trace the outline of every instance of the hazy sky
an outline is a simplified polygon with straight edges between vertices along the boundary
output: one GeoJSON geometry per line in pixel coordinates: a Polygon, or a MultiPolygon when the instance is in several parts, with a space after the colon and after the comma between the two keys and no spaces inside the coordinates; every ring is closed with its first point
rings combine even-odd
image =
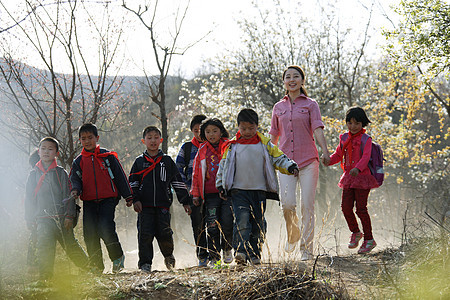
{"type": "MultiPolygon", "coordinates": [[[[201,67],[204,59],[212,59],[228,50],[239,46],[241,35],[239,27],[236,20],[256,13],[251,0],[191,0],[187,16],[185,20],[179,45],[183,46],[192,43],[211,31],[207,37],[190,49],[182,56],[175,56],[171,70],[172,75],[180,69],[184,75],[189,76],[201,67]]],[[[323,16],[320,7],[328,7],[327,2],[333,3],[335,12],[339,16],[342,28],[346,26],[359,30],[363,27],[369,15],[368,10],[373,4],[373,12],[372,23],[373,29],[391,25],[383,14],[387,13],[390,18],[394,16],[389,6],[398,2],[393,0],[279,0],[284,9],[301,12],[302,16],[307,18],[314,22],[323,16]]],[[[148,31],[138,22],[136,17],[130,14],[125,33],[126,44],[122,46],[128,58],[121,66],[121,73],[141,75],[144,67],[149,74],[155,69],[153,54],[148,36],[148,31]]],[[[186,5],[187,0],[164,0],[159,3],[161,20],[158,21],[157,33],[161,36],[167,35],[166,28],[173,27],[173,19],[170,15],[179,4],[186,5]]],[[[117,20],[121,15],[126,15],[126,11],[120,7],[122,0],[111,0],[112,11],[117,15],[117,20]]],[[[262,8],[273,9],[274,0],[257,0],[258,6],[262,8]]],[[[18,7],[18,3],[23,3],[23,0],[0,0],[11,7],[18,7]]],[[[5,16],[0,6],[0,26],[4,27],[8,25],[5,20],[5,16]]],[[[26,49],[22,49],[23,55],[31,64],[39,67],[28,54],[26,49]]],[[[94,16],[101,18],[101,13],[92,12],[94,16]]],[[[137,1],[128,0],[127,3],[142,3],[137,1]]],[[[98,62],[93,59],[92,63],[94,67],[98,62]]],[[[380,40],[378,31],[378,39],[375,35],[375,40],[380,40]]],[[[53,0],[45,1],[52,4],[53,0]]],[[[373,48],[376,43],[372,43],[373,48]]]]}

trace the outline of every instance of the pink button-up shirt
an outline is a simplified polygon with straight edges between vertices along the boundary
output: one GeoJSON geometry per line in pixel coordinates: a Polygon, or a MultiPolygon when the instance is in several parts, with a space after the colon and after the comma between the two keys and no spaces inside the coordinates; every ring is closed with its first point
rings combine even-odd
{"type": "Polygon", "coordinates": [[[320,127],[324,127],[321,117],[319,106],[316,101],[309,98],[302,94],[291,103],[290,99],[287,95],[273,106],[270,134],[280,137],[279,142],[279,147],[288,157],[296,162],[300,168],[307,166],[315,160],[319,159],[318,154],[313,135],[314,130],[320,127]]]}

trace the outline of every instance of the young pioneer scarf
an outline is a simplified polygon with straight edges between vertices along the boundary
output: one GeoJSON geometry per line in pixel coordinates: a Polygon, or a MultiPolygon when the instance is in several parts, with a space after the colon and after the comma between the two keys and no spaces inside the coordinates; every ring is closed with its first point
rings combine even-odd
{"type": "Polygon", "coordinates": [[[34,197],[36,197],[38,192],[40,189],[46,176],[49,171],[56,168],[57,167],[57,163],[56,158],[55,158],[48,168],[47,171],[44,167],[41,160],[35,165],[38,169],[42,171],[43,173],[40,178],[34,191],[34,197]]]}
{"type": "MultiPolygon", "coordinates": [[[[350,165],[352,161],[352,149],[353,149],[352,145],[352,141],[358,137],[361,137],[366,131],[365,129],[361,129],[358,133],[354,134],[352,134],[349,130],[348,135],[349,133],[349,138],[345,141],[342,147],[342,150],[344,154],[346,150],[347,151],[348,157],[348,161],[344,162],[347,164],[345,165],[350,165]]],[[[344,169],[344,165],[342,161],[341,161],[341,165],[342,169],[344,169]]],[[[344,160],[344,156],[343,154],[343,158],[342,160],[344,160]]]]}
{"type": "Polygon", "coordinates": [[[100,146],[97,145],[94,151],[95,152],[91,152],[87,151],[83,148],[81,154],[82,156],[87,157],[94,157],[100,165],[101,166],[103,166],[103,160],[100,158],[105,158],[109,156],[110,155],[114,155],[118,160],[118,155],[116,152],[112,151],[104,152],[105,153],[100,153],[100,146]]]}
{"type": "Polygon", "coordinates": [[[156,160],[149,156],[144,154],[144,158],[150,163],[150,166],[138,172],[130,174],[130,176],[133,175],[141,175],[142,173],[142,177],[141,182],[148,173],[152,171],[161,160],[163,156],[162,155],[156,158],[156,160]]]}
{"type": "Polygon", "coordinates": [[[230,144],[237,144],[235,143],[244,144],[256,144],[260,142],[261,140],[258,134],[256,133],[252,138],[248,139],[243,139],[239,130],[236,134],[236,139],[226,141],[222,147],[221,150],[222,155],[226,148],[227,149],[230,144]]]}
{"type": "Polygon", "coordinates": [[[198,148],[200,148],[200,143],[201,145],[200,141],[198,141],[194,136],[191,141],[192,144],[198,148]]]}

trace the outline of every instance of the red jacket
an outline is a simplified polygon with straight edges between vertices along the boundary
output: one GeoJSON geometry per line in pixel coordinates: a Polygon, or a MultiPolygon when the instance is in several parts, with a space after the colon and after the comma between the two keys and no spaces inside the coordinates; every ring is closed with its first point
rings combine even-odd
{"type": "MultiPolygon", "coordinates": [[[[193,165],[192,183],[190,193],[194,198],[201,198],[204,200],[205,181],[207,169],[206,162],[207,147],[206,143],[202,143],[195,157],[193,165]]],[[[221,142],[227,141],[227,139],[221,138],[221,142]]],[[[220,156],[219,161],[221,160],[222,156],[220,156]]],[[[221,146],[219,146],[220,151],[221,146]]]]}
{"type": "MultiPolygon", "coordinates": [[[[105,199],[108,198],[118,198],[121,196],[128,201],[132,200],[132,193],[126,174],[125,174],[121,165],[117,158],[112,154],[104,158],[96,159],[92,156],[88,157],[80,155],[75,159],[72,165],[72,169],[70,174],[71,190],[77,190],[80,194],[80,199],[85,201],[105,199]]],[[[108,152],[106,149],[100,148],[100,153],[104,153],[108,152]]]]}

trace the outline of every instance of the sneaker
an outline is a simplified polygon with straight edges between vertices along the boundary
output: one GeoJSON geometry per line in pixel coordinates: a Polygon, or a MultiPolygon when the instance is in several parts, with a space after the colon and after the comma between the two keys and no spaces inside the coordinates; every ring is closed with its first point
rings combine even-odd
{"type": "Polygon", "coordinates": [[[208,258],[203,258],[205,259],[199,259],[198,262],[198,266],[201,267],[206,267],[208,266],[208,262],[209,262],[208,258]]]}
{"type": "Polygon", "coordinates": [[[172,255],[169,256],[164,258],[164,261],[166,266],[168,270],[172,270],[175,266],[175,257],[172,255]]]}
{"type": "Polygon", "coordinates": [[[261,263],[261,262],[260,258],[256,257],[252,257],[251,260],[251,264],[254,265],[260,265],[261,263]]]}
{"type": "Polygon", "coordinates": [[[113,263],[112,271],[115,273],[117,273],[121,271],[124,267],[124,263],[125,257],[123,254],[120,258],[114,260],[113,263]]]}
{"type": "Polygon", "coordinates": [[[292,252],[295,250],[296,246],[297,243],[292,243],[286,242],[285,248],[285,252],[291,253],[292,252]]]}
{"type": "Polygon", "coordinates": [[[364,235],[360,232],[356,232],[358,233],[352,233],[351,238],[350,236],[350,241],[348,245],[348,248],[352,249],[358,247],[359,242],[363,236],[364,235]]]}
{"type": "Polygon", "coordinates": [[[312,252],[311,254],[310,252],[306,250],[302,252],[301,261],[303,261],[312,260],[313,258],[312,252]]]}
{"type": "Polygon", "coordinates": [[[246,255],[243,253],[237,252],[234,259],[235,259],[236,263],[239,265],[246,265],[246,255]]]}
{"type": "Polygon", "coordinates": [[[377,244],[376,243],[373,238],[370,240],[365,240],[358,251],[359,254],[364,254],[369,252],[374,248],[375,248],[377,244]]]}
{"type": "Polygon", "coordinates": [[[151,265],[147,263],[145,264],[143,264],[140,268],[140,270],[147,273],[151,273],[151,265]]]}
{"type": "Polygon", "coordinates": [[[233,257],[232,250],[228,250],[223,252],[223,262],[227,264],[229,264],[233,261],[233,257]]]}

